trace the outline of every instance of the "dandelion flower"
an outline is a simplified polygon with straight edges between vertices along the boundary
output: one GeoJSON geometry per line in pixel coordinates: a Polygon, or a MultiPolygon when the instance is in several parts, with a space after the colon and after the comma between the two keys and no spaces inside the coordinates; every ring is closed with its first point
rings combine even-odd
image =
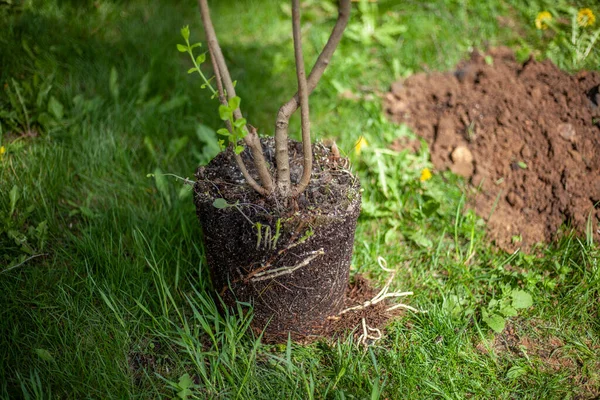
{"type": "Polygon", "coordinates": [[[366,140],[363,136],[361,136],[355,145],[355,153],[356,155],[360,155],[361,152],[363,147],[367,147],[368,145],[367,141],[366,140]]]}
{"type": "Polygon", "coordinates": [[[6,151],[6,150],[5,146],[0,146],[0,159],[1,159],[3,155],[6,151]]]}
{"type": "Polygon", "coordinates": [[[421,172],[420,181],[423,182],[428,180],[432,178],[432,174],[429,168],[424,168],[421,172]]]}
{"type": "Polygon", "coordinates": [[[553,18],[550,12],[546,11],[541,11],[543,12],[538,13],[536,18],[535,21],[535,25],[538,30],[544,30],[548,28],[547,22],[551,21],[553,18]]]}
{"type": "Polygon", "coordinates": [[[577,22],[579,26],[584,27],[590,26],[594,24],[596,19],[596,18],[594,14],[590,8],[583,8],[585,9],[580,9],[577,14],[577,22]]]}

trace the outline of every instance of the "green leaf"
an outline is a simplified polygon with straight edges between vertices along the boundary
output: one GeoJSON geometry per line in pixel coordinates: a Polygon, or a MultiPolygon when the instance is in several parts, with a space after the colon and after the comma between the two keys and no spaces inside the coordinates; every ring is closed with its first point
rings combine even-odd
{"type": "Polygon", "coordinates": [[[241,98],[237,96],[230,98],[228,102],[229,107],[231,110],[235,110],[239,108],[241,102],[241,98]]]}
{"type": "Polygon", "coordinates": [[[239,118],[241,119],[237,119],[234,123],[234,126],[237,128],[242,128],[245,124],[246,126],[247,120],[244,118],[239,118]]]}
{"type": "Polygon", "coordinates": [[[199,42],[197,43],[196,43],[192,45],[191,46],[190,48],[192,49],[197,47],[201,47],[202,45],[203,44],[199,42]]]}
{"type": "Polygon", "coordinates": [[[224,105],[220,105],[219,108],[219,114],[221,119],[225,121],[231,119],[233,115],[233,112],[231,108],[224,105]]]}
{"type": "Polygon", "coordinates": [[[181,376],[179,380],[178,385],[181,389],[185,389],[189,388],[193,386],[193,382],[189,374],[187,373],[182,376],[181,376]]]}
{"type": "Polygon", "coordinates": [[[188,47],[185,47],[187,46],[180,44],[175,45],[177,46],[177,50],[180,52],[186,52],[188,51],[188,47]]]}
{"type": "Polygon", "coordinates": [[[206,54],[204,53],[201,54],[197,56],[196,61],[197,64],[201,64],[205,62],[206,58],[206,54]]]}
{"type": "Polygon", "coordinates": [[[505,318],[497,314],[493,314],[489,315],[484,315],[482,319],[492,330],[498,333],[500,333],[504,330],[505,326],[505,318]]]}
{"type": "Polygon", "coordinates": [[[440,203],[437,201],[433,199],[429,199],[423,204],[422,209],[423,214],[427,217],[429,217],[435,213],[440,207],[440,203]]]}
{"type": "Polygon", "coordinates": [[[520,161],[517,163],[520,168],[523,169],[527,169],[527,164],[525,162],[521,161],[520,161]]]}
{"type": "Polygon", "coordinates": [[[161,169],[157,167],[154,171],[155,184],[158,191],[170,207],[171,203],[170,194],[168,182],[161,169]]]}
{"type": "Polygon", "coordinates": [[[231,204],[227,203],[228,202],[224,199],[222,198],[218,198],[214,200],[213,205],[215,208],[222,209],[227,208],[231,206],[231,204]]]}
{"type": "Polygon", "coordinates": [[[183,27],[182,26],[181,31],[180,30],[182,36],[186,42],[189,40],[190,32],[189,26],[187,25],[183,27]]]}
{"type": "Polygon", "coordinates": [[[520,290],[514,290],[511,292],[512,302],[512,306],[517,309],[522,309],[530,307],[533,305],[532,296],[528,293],[524,291],[520,290]]]}
{"type": "Polygon", "coordinates": [[[195,68],[197,67],[193,67],[191,68],[187,71],[189,75],[190,74],[193,73],[198,70],[195,68]]]}
{"type": "Polygon", "coordinates": [[[50,96],[50,98],[48,102],[48,111],[53,115],[56,120],[60,120],[63,118],[64,114],[64,108],[62,104],[53,96],[50,96]]]}
{"type": "Polygon", "coordinates": [[[217,129],[217,134],[219,134],[225,136],[232,136],[227,128],[222,128],[218,130],[217,129]]]}
{"type": "Polygon", "coordinates": [[[243,152],[244,148],[243,146],[239,146],[239,145],[235,147],[235,153],[239,155],[240,154],[243,152]]]}
{"type": "Polygon", "coordinates": [[[118,74],[118,73],[114,65],[111,69],[109,80],[109,89],[111,94],[115,100],[118,100],[119,95],[118,74]]]}
{"type": "Polygon", "coordinates": [[[41,348],[38,348],[34,349],[35,352],[42,360],[50,362],[54,361],[54,359],[50,352],[48,350],[41,348]]]}
{"type": "Polygon", "coordinates": [[[514,307],[510,306],[505,306],[500,309],[500,313],[506,317],[513,317],[518,315],[517,311],[514,307]]]}
{"type": "Polygon", "coordinates": [[[150,154],[155,162],[158,163],[158,156],[154,145],[152,140],[149,136],[145,136],[143,142],[147,150],[150,154]]]}
{"type": "Polygon", "coordinates": [[[17,202],[19,199],[20,195],[18,186],[14,185],[10,191],[9,193],[10,205],[10,210],[9,215],[12,216],[15,210],[17,202]]]}

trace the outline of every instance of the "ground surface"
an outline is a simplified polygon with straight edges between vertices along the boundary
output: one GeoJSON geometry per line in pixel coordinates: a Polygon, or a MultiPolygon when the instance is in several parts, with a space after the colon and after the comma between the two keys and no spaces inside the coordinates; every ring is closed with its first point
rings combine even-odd
{"type": "MultiPolygon", "coordinates": [[[[598,88],[600,84],[600,73],[583,71],[575,75],[560,70],[550,61],[538,62],[531,58],[523,63],[517,62],[512,48],[492,49],[487,55],[477,52],[450,73],[417,74],[392,85],[392,92],[386,98],[385,108],[394,121],[407,123],[430,144],[432,160],[437,169],[450,169],[481,190],[470,200],[478,214],[486,220],[491,239],[504,250],[529,249],[534,244],[553,241],[562,225],[568,224],[584,235],[587,225],[597,226],[600,220],[600,115],[598,88]]],[[[593,232],[597,241],[600,237],[600,232],[593,232]]]]}
{"type": "MultiPolygon", "coordinates": [[[[248,326],[253,313],[245,303],[221,315],[209,278],[191,191],[177,176],[191,179],[198,165],[207,163],[218,152],[215,131],[222,127],[215,104],[197,76],[186,74],[192,62],[177,50],[182,25],[190,24],[192,42],[202,40],[196,1],[0,1],[0,308],[0,398],[236,398],[243,399],[546,398],[594,398],[598,396],[600,361],[600,255],[595,237],[565,229],[543,248],[531,253],[503,251],[486,239],[486,222],[465,205],[471,188],[453,173],[434,168],[428,143],[418,141],[414,151],[393,150],[394,142],[419,140],[409,127],[389,121],[381,104],[392,83],[420,72],[451,71],[474,50],[508,44],[524,60],[531,51],[540,59],[549,58],[564,70],[598,69],[600,54],[595,46],[584,58],[587,42],[571,44],[572,35],[534,28],[537,13],[547,9],[563,30],[570,26],[569,7],[597,7],[589,1],[454,0],[353,2],[353,15],[347,31],[321,83],[310,99],[314,138],[334,139],[343,155],[348,154],[364,188],[350,275],[368,277],[376,294],[391,276],[379,263],[396,272],[388,290],[415,292],[401,301],[427,313],[404,312],[381,330],[382,338],[358,344],[362,320],[355,320],[359,330],[309,344],[289,342],[267,345],[248,326]]],[[[263,134],[272,134],[277,110],[295,91],[289,8],[275,0],[212,1],[214,20],[247,120],[263,134]]],[[[308,65],[325,42],[336,14],[331,2],[305,0],[303,35],[308,65]]],[[[290,131],[298,138],[299,120],[293,117],[290,131]]],[[[585,41],[598,28],[586,28],[585,41]]]]}

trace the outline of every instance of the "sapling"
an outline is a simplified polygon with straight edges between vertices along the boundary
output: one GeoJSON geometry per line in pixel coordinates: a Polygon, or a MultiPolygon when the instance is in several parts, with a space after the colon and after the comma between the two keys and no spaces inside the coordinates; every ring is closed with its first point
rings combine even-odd
{"type": "Polygon", "coordinates": [[[279,199],[295,198],[304,191],[310,182],[313,159],[310,137],[309,96],[316,87],[332,57],[346,27],[350,14],[351,0],[339,0],[338,18],[328,40],[307,77],[303,59],[300,16],[300,0],[292,0],[292,28],[298,90],[291,99],[281,106],[277,115],[275,126],[275,152],[276,170],[274,175],[269,169],[256,129],[247,123],[240,109],[241,99],[236,95],[235,84],[231,77],[222,52],[211,18],[207,0],[198,0],[199,6],[214,76],[208,80],[199,66],[207,59],[204,53],[194,57],[194,49],[201,46],[201,43],[190,44],[189,40],[190,32],[188,27],[184,27],[181,32],[186,44],[177,46],[179,51],[189,53],[195,67],[190,69],[188,73],[199,73],[203,81],[202,88],[208,88],[220,102],[219,114],[226,126],[216,132],[228,140],[220,140],[221,149],[231,146],[236,163],[248,184],[256,191],[264,196],[273,196],[279,199]],[[289,120],[300,107],[303,157],[303,170],[301,178],[296,185],[292,184],[290,174],[290,158],[288,149],[289,133],[289,120]],[[248,148],[259,180],[254,179],[249,172],[241,155],[245,145],[248,148]],[[213,80],[216,90],[212,85],[213,80]]]}

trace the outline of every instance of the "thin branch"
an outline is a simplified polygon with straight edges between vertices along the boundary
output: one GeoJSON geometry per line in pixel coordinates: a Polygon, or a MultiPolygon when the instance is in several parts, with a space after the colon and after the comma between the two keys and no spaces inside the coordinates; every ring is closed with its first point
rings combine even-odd
{"type": "MultiPolygon", "coordinates": [[[[211,61],[215,76],[215,79],[217,87],[219,100],[221,104],[227,106],[228,104],[222,81],[221,72],[216,61],[214,45],[209,41],[208,45],[211,61]]],[[[258,184],[249,173],[241,156],[234,152],[234,158],[242,174],[250,186],[256,191],[262,195],[268,195],[267,190],[258,184]]],[[[230,133],[233,133],[233,128],[229,121],[225,121],[226,126],[230,133]]]]}
{"type": "MultiPolygon", "coordinates": [[[[291,99],[280,108],[277,117],[275,131],[277,174],[277,186],[280,193],[285,196],[291,192],[291,186],[289,166],[288,139],[288,130],[290,117],[300,106],[300,96],[297,92],[291,99]]],[[[330,61],[332,56],[340,41],[349,19],[351,7],[351,0],[340,0],[337,21],[327,42],[314,65],[307,79],[308,96],[312,93],[316,87],[330,61]]]]}
{"type": "Polygon", "coordinates": [[[298,185],[292,192],[292,196],[296,196],[304,191],[310,180],[312,169],[312,152],[310,130],[310,120],[308,94],[306,75],[302,50],[301,28],[300,5],[300,0],[292,0],[292,18],[293,32],[294,48],[296,64],[296,72],[298,83],[298,92],[300,97],[301,109],[301,124],[303,151],[303,172],[302,177],[298,185]]]}
{"type": "MultiPolygon", "coordinates": [[[[211,18],[207,0],[198,0],[201,15],[203,23],[204,29],[212,59],[214,59],[217,67],[214,71],[218,71],[227,96],[229,99],[236,96],[235,89],[217,38],[211,18]]],[[[256,185],[252,187],[262,194],[270,194],[273,190],[273,180],[270,173],[262,150],[262,146],[259,138],[255,130],[249,130],[247,126],[243,127],[247,133],[244,139],[245,144],[249,147],[262,185],[261,190],[256,189],[259,185],[253,180],[256,185]]],[[[247,170],[245,174],[243,169],[236,156],[236,161],[242,172],[249,183],[252,186],[247,170]]],[[[233,112],[235,119],[239,119],[243,117],[239,107],[233,112]]]]}
{"type": "Polygon", "coordinates": [[[43,254],[39,254],[31,256],[20,263],[0,271],[0,275],[1,273],[5,273],[9,271],[17,268],[25,264],[31,260],[37,258],[37,257],[48,256],[47,252],[43,254]]]}

